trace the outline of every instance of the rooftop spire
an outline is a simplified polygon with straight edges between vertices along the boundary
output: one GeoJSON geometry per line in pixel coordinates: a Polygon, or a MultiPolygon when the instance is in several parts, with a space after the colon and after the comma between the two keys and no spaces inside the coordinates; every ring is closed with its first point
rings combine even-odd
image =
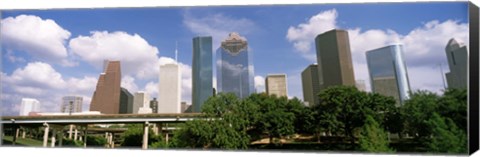
{"type": "Polygon", "coordinates": [[[177,58],[178,56],[178,51],[177,46],[178,48],[178,43],[176,40],[175,54],[175,62],[179,62],[178,61],[177,59],[179,58],[177,58]]]}

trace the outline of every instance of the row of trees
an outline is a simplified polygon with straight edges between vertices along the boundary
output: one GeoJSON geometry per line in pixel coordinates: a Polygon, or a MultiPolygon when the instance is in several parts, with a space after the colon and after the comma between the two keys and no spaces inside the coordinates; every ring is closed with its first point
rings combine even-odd
{"type": "Polygon", "coordinates": [[[319,143],[321,135],[341,137],[339,143],[346,139],[351,145],[350,150],[360,150],[372,152],[390,152],[395,151],[389,147],[388,133],[397,134],[401,138],[408,134],[408,139],[413,139],[432,152],[467,153],[466,129],[467,103],[466,90],[448,89],[442,96],[426,91],[419,91],[412,93],[410,99],[405,101],[403,105],[397,105],[393,97],[389,97],[378,94],[359,91],[354,87],[344,86],[330,87],[319,94],[320,104],[310,107],[304,106],[302,102],[296,98],[290,99],[268,95],[264,93],[251,95],[243,100],[232,94],[219,94],[208,99],[203,106],[204,119],[186,122],[174,135],[171,147],[184,148],[196,148],[247,149],[252,142],[266,137],[270,138],[270,143],[278,143],[279,138],[288,138],[295,133],[314,135],[319,143]]]}
{"type": "MultiPolygon", "coordinates": [[[[161,136],[150,135],[149,143],[150,147],[159,148],[171,147],[180,148],[225,149],[248,149],[252,142],[265,138],[269,138],[270,144],[280,144],[279,139],[288,139],[295,134],[313,135],[318,143],[322,137],[329,136],[339,137],[337,142],[349,142],[351,147],[347,150],[359,150],[371,152],[391,152],[396,151],[390,147],[389,134],[397,134],[400,138],[412,139],[432,152],[467,153],[466,123],[467,109],[466,90],[449,89],[441,95],[426,91],[418,91],[410,94],[410,99],[405,101],[403,105],[397,105],[394,98],[360,91],[354,87],[344,86],[339,86],[326,89],[319,93],[320,104],[308,108],[297,98],[289,99],[263,93],[251,95],[243,100],[230,93],[221,93],[208,99],[202,107],[203,119],[193,120],[180,125],[180,129],[174,132],[174,136],[168,146],[161,136]]],[[[122,136],[123,140],[122,146],[141,146],[142,127],[131,125],[126,133],[122,136]]]]}

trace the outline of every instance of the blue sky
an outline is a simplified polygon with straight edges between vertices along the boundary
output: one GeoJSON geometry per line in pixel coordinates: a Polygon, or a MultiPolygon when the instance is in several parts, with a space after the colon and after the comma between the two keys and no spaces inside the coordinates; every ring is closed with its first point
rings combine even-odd
{"type": "Polygon", "coordinates": [[[443,86],[439,69],[437,64],[442,62],[444,70],[448,71],[444,48],[449,39],[454,37],[468,44],[468,28],[467,3],[463,2],[448,3],[402,3],[299,5],[199,7],[175,7],[87,9],[25,10],[2,11],[2,79],[2,100],[3,114],[17,114],[21,97],[39,98],[42,112],[58,112],[61,95],[71,94],[84,96],[84,110],[88,109],[88,105],[100,71],[101,60],[107,58],[128,60],[122,66],[123,84],[131,92],[146,91],[156,98],[158,78],[155,69],[160,64],[171,62],[174,56],[175,42],[178,42],[179,60],[183,67],[182,100],[190,102],[191,96],[191,86],[192,38],[199,35],[208,35],[213,37],[214,49],[218,48],[219,42],[227,37],[228,32],[236,31],[248,39],[255,69],[257,91],[264,91],[264,77],[270,73],[284,73],[288,75],[289,96],[303,98],[300,75],[304,68],[316,60],[312,43],[316,35],[334,28],[344,29],[349,31],[356,80],[365,80],[368,88],[368,74],[364,57],[365,51],[384,46],[392,42],[400,42],[405,44],[405,58],[413,90],[422,89],[440,92],[443,86]],[[46,83],[41,81],[58,82],[60,83],[46,83]]]}

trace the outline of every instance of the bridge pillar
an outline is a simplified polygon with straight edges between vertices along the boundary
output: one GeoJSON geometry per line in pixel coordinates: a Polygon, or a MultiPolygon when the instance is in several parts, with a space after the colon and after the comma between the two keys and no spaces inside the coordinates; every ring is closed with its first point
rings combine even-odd
{"type": "Polygon", "coordinates": [[[165,133],[166,139],[165,137],[166,141],[167,146],[168,144],[169,139],[168,128],[168,123],[165,123],[165,133]]]}
{"type": "Polygon", "coordinates": [[[62,127],[60,133],[59,137],[60,135],[59,139],[59,147],[62,147],[63,145],[64,132],[63,128],[64,130],[64,127],[62,127]]]}
{"type": "Polygon", "coordinates": [[[69,126],[69,135],[68,139],[72,139],[72,136],[73,126],[71,123],[69,126]]]}
{"type": "Polygon", "coordinates": [[[84,132],[84,148],[86,148],[87,144],[87,135],[88,129],[88,125],[89,124],[85,125],[84,132]]]}
{"type": "Polygon", "coordinates": [[[56,130],[53,126],[52,130],[51,145],[51,147],[55,147],[56,138],[57,132],[56,134],[56,130]]]}
{"type": "Polygon", "coordinates": [[[25,139],[26,135],[26,129],[24,127],[22,130],[22,139],[25,139]]]}
{"type": "Polygon", "coordinates": [[[44,130],[43,145],[43,147],[47,147],[48,139],[49,125],[46,123],[44,123],[43,126],[45,127],[44,130]]]}
{"type": "Polygon", "coordinates": [[[143,138],[142,149],[148,149],[148,137],[149,127],[149,123],[147,120],[144,124],[144,133],[143,138]]]}
{"type": "Polygon", "coordinates": [[[13,126],[15,131],[15,135],[13,136],[12,145],[15,145],[18,137],[19,131],[20,131],[18,126],[16,125],[13,126]]]}
{"type": "Polygon", "coordinates": [[[74,141],[77,141],[78,135],[78,130],[75,126],[74,137],[74,141]]]}

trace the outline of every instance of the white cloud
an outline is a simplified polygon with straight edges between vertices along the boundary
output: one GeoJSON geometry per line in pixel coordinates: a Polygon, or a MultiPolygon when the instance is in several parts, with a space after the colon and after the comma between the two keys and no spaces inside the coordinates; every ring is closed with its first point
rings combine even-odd
{"type": "MultiPolygon", "coordinates": [[[[24,86],[32,86],[36,87],[40,89],[45,88],[59,89],[65,87],[66,83],[62,78],[61,74],[55,71],[49,64],[41,62],[35,62],[29,63],[24,68],[15,70],[10,77],[3,78],[9,83],[24,86]]],[[[24,89],[28,89],[28,91],[40,91],[29,88],[22,88],[24,89]]]]}
{"type": "Polygon", "coordinates": [[[149,82],[145,85],[144,90],[145,92],[149,94],[150,94],[150,98],[157,98],[158,100],[158,93],[159,87],[158,82],[149,82]]]}
{"type": "Polygon", "coordinates": [[[214,52],[218,48],[222,40],[228,37],[229,32],[237,32],[243,36],[250,34],[255,28],[255,24],[252,20],[244,18],[238,18],[230,17],[220,13],[210,15],[203,17],[195,17],[188,11],[184,13],[183,24],[192,32],[196,35],[201,36],[212,36],[212,40],[214,52]]]}
{"type": "Polygon", "coordinates": [[[330,30],[336,28],[336,19],[338,15],[336,9],[325,11],[313,16],[305,23],[298,24],[297,26],[290,26],[287,32],[286,38],[294,44],[294,48],[305,58],[311,61],[315,61],[316,57],[312,55],[312,48],[313,48],[312,44],[314,40],[317,35],[330,30]]]}
{"type": "Polygon", "coordinates": [[[254,77],[254,80],[255,88],[257,92],[258,93],[265,92],[265,78],[262,76],[257,75],[257,76],[254,77]]]}
{"type": "MultiPolygon", "coordinates": [[[[377,29],[363,30],[360,28],[354,28],[346,29],[349,33],[349,37],[355,76],[357,80],[365,80],[367,89],[370,90],[370,85],[365,53],[366,51],[386,46],[392,43],[402,43],[404,46],[404,58],[408,70],[410,83],[413,90],[424,89],[436,92],[440,92],[443,87],[441,80],[441,76],[438,67],[438,63],[446,64],[445,47],[449,39],[453,37],[461,41],[466,41],[468,47],[468,23],[459,23],[458,21],[448,20],[441,22],[436,20],[432,20],[412,30],[405,35],[399,34],[393,30],[381,30],[377,29]],[[433,76],[437,76],[438,72],[438,78],[430,79],[425,79],[433,76]]],[[[291,26],[287,33],[287,39],[292,42],[293,46],[301,56],[312,62],[316,62],[316,55],[315,50],[311,50],[314,39],[317,35],[334,28],[337,28],[336,23],[336,19],[337,15],[335,10],[327,10],[311,17],[307,23],[302,23],[295,27],[291,26]]]]}
{"type": "Polygon", "coordinates": [[[35,57],[42,60],[54,63],[58,63],[65,66],[73,66],[75,64],[67,60],[67,50],[64,45],[71,35],[69,31],[65,30],[54,21],[50,19],[43,19],[37,16],[29,15],[19,15],[19,16],[2,19],[0,28],[2,45],[6,48],[26,52],[35,57]]]}
{"type": "Polygon", "coordinates": [[[129,91],[129,92],[134,93],[138,91],[138,87],[135,82],[135,78],[132,77],[128,75],[124,75],[121,80],[121,87],[123,87],[129,91]]]}
{"type": "Polygon", "coordinates": [[[15,107],[21,103],[21,98],[34,98],[40,101],[41,107],[41,112],[59,112],[61,100],[62,96],[72,95],[76,95],[84,97],[84,106],[89,106],[91,98],[96,85],[97,79],[92,77],[77,78],[73,78],[64,79],[61,74],[54,69],[51,65],[43,62],[30,62],[25,67],[17,69],[9,75],[5,73],[1,73],[2,93],[2,106],[4,114],[14,115],[19,114],[15,107]]]}
{"type": "Polygon", "coordinates": [[[71,51],[75,54],[79,56],[88,63],[100,69],[103,65],[103,61],[107,59],[110,60],[120,60],[121,62],[122,75],[132,75],[139,79],[147,79],[156,76],[154,72],[156,68],[151,68],[157,66],[158,50],[156,47],[150,45],[147,41],[137,34],[131,35],[125,32],[92,31],[90,36],[79,36],[70,40],[69,45],[71,51]]]}

